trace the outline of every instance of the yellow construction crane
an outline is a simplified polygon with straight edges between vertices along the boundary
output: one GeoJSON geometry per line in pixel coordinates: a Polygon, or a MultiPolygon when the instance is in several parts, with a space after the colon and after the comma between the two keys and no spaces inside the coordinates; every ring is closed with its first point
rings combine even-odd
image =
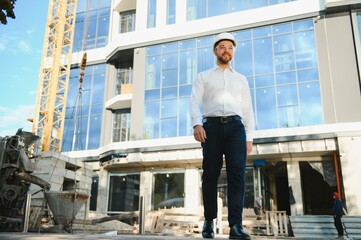
{"type": "Polygon", "coordinates": [[[68,86],[70,71],[75,22],[76,14],[77,0],[49,0],[47,22],[44,39],[44,44],[41,63],[37,98],[33,122],[33,132],[40,137],[41,151],[61,151],[63,130],[64,128],[66,99],[67,101],[68,86]]]}

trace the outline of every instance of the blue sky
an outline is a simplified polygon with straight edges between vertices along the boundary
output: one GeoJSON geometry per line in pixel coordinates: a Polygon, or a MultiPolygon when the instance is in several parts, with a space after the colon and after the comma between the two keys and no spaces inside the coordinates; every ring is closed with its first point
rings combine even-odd
{"type": "Polygon", "coordinates": [[[22,128],[27,131],[31,131],[32,124],[26,120],[29,118],[33,118],[38,84],[44,36],[47,14],[48,4],[48,0],[38,0],[34,1],[24,0],[17,0],[14,11],[17,19],[8,18],[8,25],[0,25],[0,81],[1,85],[0,90],[0,135],[1,137],[14,135],[18,128],[22,128]]]}

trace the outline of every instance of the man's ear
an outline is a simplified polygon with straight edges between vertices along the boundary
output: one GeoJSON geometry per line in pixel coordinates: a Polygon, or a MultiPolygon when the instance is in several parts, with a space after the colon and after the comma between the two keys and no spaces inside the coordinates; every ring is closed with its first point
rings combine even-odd
{"type": "Polygon", "coordinates": [[[213,52],[216,57],[217,53],[217,48],[214,48],[213,51],[213,52]]]}

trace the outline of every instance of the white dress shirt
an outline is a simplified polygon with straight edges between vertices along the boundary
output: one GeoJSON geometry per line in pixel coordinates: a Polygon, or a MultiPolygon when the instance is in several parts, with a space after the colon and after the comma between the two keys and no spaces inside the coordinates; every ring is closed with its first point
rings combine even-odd
{"type": "Polygon", "coordinates": [[[216,117],[238,115],[240,116],[245,127],[246,133],[247,141],[253,141],[254,120],[252,104],[249,87],[246,77],[240,74],[231,68],[227,68],[224,70],[218,66],[212,68],[198,74],[196,79],[193,84],[190,103],[190,113],[192,126],[198,125],[202,125],[202,118],[207,117],[216,117]],[[203,113],[200,111],[203,107],[203,113]]]}

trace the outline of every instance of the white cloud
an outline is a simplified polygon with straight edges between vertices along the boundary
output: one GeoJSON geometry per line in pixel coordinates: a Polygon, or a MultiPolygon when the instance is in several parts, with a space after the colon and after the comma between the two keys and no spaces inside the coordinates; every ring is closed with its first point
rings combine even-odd
{"type": "Polygon", "coordinates": [[[31,131],[32,127],[32,123],[26,120],[29,118],[33,118],[34,112],[34,105],[21,105],[13,108],[3,107],[5,106],[0,106],[0,136],[4,137],[5,136],[9,136],[14,135],[19,128],[23,128],[24,131],[31,131]]]}
{"type": "Polygon", "coordinates": [[[28,35],[32,35],[35,31],[36,33],[36,29],[33,28],[31,29],[26,30],[26,32],[28,35]]]}
{"type": "Polygon", "coordinates": [[[20,42],[19,40],[18,46],[20,50],[21,51],[27,53],[31,53],[32,51],[32,49],[29,43],[25,41],[21,40],[20,42]]]}
{"type": "Polygon", "coordinates": [[[12,52],[13,54],[13,51],[9,51],[13,48],[11,45],[17,41],[17,37],[14,36],[10,34],[6,33],[5,33],[1,35],[0,42],[0,51],[8,51],[12,52]]]}

